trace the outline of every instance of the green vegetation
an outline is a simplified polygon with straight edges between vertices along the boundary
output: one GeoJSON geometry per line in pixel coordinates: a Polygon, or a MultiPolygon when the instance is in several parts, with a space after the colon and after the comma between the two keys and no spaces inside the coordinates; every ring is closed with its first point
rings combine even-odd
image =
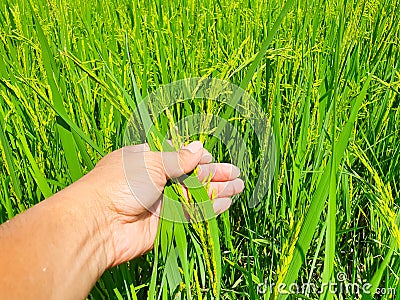
{"type": "MultiPolygon", "coordinates": [[[[165,135],[168,131],[175,144],[182,137],[174,136],[172,124],[190,114],[211,113],[225,118],[241,133],[250,154],[245,190],[229,211],[218,218],[194,225],[163,221],[154,251],[141,258],[107,271],[94,288],[89,299],[156,299],[161,294],[163,299],[275,299],[320,298],[324,299],[373,298],[386,287],[385,299],[399,297],[400,195],[400,1],[337,1],[315,0],[282,2],[274,0],[220,1],[198,0],[160,1],[2,0],[0,4],[0,184],[0,222],[4,222],[73,182],[89,171],[102,156],[122,146],[124,131],[138,100],[164,84],[189,77],[213,77],[230,81],[243,88],[259,102],[271,120],[276,146],[276,167],[272,184],[267,194],[255,208],[247,207],[260,171],[258,142],[248,123],[248,118],[223,105],[195,100],[175,105],[155,122],[158,131],[165,135]],[[343,280],[346,276],[344,283],[371,283],[370,294],[318,291],[312,288],[289,296],[278,292],[276,285],[284,282],[287,291],[291,283],[316,285],[343,280]],[[268,292],[268,282],[273,282],[276,286],[268,292]]],[[[216,161],[230,161],[225,145],[203,134],[189,139],[203,139],[216,161]]],[[[194,199],[204,200],[204,190],[191,188],[194,199]]],[[[171,184],[165,191],[171,198],[178,198],[177,190],[171,184]]],[[[157,149],[158,142],[155,134],[152,144],[157,149]]]]}

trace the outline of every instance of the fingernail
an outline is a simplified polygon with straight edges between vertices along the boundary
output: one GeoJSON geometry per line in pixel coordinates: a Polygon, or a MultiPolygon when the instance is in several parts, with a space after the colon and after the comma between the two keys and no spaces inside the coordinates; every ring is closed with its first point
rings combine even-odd
{"type": "Polygon", "coordinates": [[[203,155],[200,161],[202,163],[210,163],[212,160],[212,155],[208,153],[207,153],[203,155]]]}
{"type": "Polygon", "coordinates": [[[203,146],[202,142],[198,141],[195,141],[193,142],[188,145],[184,147],[183,148],[183,149],[188,150],[192,153],[196,153],[203,149],[203,146]]]}
{"type": "Polygon", "coordinates": [[[244,190],[245,186],[244,181],[241,179],[238,180],[237,189],[238,193],[240,193],[244,190]]]}
{"type": "Polygon", "coordinates": [[[236,178],[240,176],[240,172],[241,173],[239,168],[237,166],[233,166],[232,171],[232,177],[236,178]]]}

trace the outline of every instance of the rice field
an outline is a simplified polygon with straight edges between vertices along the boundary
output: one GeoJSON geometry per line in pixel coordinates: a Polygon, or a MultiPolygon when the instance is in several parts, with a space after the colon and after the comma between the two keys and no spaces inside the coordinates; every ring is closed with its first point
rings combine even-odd
{"type": "MultiPolygon", "coordinates": [[[[97,283],[88,298],[95,299],[400,299],[400,209],[400,1],[396,0],[332,0],[279,1],[254,0],[240,1],[218,0],[134,1],[88,0],[0,0],[0,224],[67,186],[84,175],[106,154],[127,144],[124,137],[129,126],[141,126],[141,120],[148,118],[155,124],[151,135],[144,139],[156,150],[168,150],[170,146],[161,144],[160,137],[171,139],[173,146],[191,140],[201,139],[216,161],[227,162],[236,160],[228,153],[229,145],[212,136],[218,128],[192,135],[176,129],[179,121],[192,115],[212,115],[223,119],[237,131],[248,155],[248,163],[241,169],[246,188],[230,209],[219,217],[196,223],[184,223],[162,220],[153,252],[107,271],[97,283]],[[193,99],[173,104],[155,119],[150,107],[131,118],[141,100],[166,85],[187,78],[214,78],[229,82],[245,90],[266,115],[274,142],[273,167],[265,167],[260,160],[268,154],[250,124],[260,116],[204,99],[193,99]],[[264,169],[272,181],[255,207],[248,204],[264,169]]],[[[204,201],[204,189],[195,189],[196,178],[191,175],[186,182],[194,199],[204,201]]],[[[181,198],[172,182],[164,192],[171,198],[181,198]]]]}

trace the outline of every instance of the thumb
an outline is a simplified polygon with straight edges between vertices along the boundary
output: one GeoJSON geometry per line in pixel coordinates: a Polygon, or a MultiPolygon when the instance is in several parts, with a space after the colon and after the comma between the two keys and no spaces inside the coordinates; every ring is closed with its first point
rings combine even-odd
{"type": "Polygon", "coordinates": [[[164,168],[167,178],[176,178],[182,176],[182,175],[192,171],[197,166],[201,159],[203,155],[204,150],[203,145],[200,141],[195,141],[182,148],[177,152],[162,152],[161,154],[164,168]]]}

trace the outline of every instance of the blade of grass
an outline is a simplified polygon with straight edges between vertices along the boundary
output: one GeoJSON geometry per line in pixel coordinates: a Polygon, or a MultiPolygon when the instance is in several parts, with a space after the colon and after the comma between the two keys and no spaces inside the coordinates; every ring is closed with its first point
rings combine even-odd
{"type": "MultiPolygon", "coordinates": [[[[234,112],[234,108],[239,102],[244,92],[247,88],[262,60],[266,53],[283,20],[289,11],[292,7],[295,1],[293,0],[287,0],[274,24],[271,30],[269,31],[267,36],[254,60],[249,67],[245,75],[240,84],[240,88],[236,91],[225,112],[222,117],[223,119],[227,120],[232,117],[234,112]]],[[[217,127],[215,131],[214,136],[220,136],[224,128],[224,124],[220,123],[217,127]]],[[[206,145],[207,149],[213,149],[216,143],[216,138],[209,140],[206,145]]]]}
{"type": "MultiPolygon", "coordinates": [[[[361,91],[357,97],[353,106],[348,120],[339,136],[336,144],[335,151],[332,155],[335,156],[335,165],[329,162],[322,175],[317,188],[313,196],[307,213],[299,235],[294,254],[285,278],[284,283],[289,287],[298,277],[298,273],[305,260],[306,255],[310,246],[311,241],[319,222],[321,213],[325,205],[325,202],[329,192],[330,175],[332,171],[336,172],[342,159],[345,150],[349,142],[352,130],[357,117],[358,112],[366,95],[372,76],[376,68],[376,66],[366,80],[361,91]],[[334,170],[330,169],[334,166],[334,170]]],[[[279,295],[277,299],[286,299],[287,295],[279,295]]]]}
{"type": "Polygon", "coordinates": [[[16,171],[14,165],[12,150],[5,134],[5,128],[4,124],[5,116],[3,111],[1,107],[0,108],[0,141],[2,148],[3,159],[5,160],[9,174],[10,174],[11,181],[14,193],[18,200],[21,200],[22,196],[22,192],[16,171]]]}

